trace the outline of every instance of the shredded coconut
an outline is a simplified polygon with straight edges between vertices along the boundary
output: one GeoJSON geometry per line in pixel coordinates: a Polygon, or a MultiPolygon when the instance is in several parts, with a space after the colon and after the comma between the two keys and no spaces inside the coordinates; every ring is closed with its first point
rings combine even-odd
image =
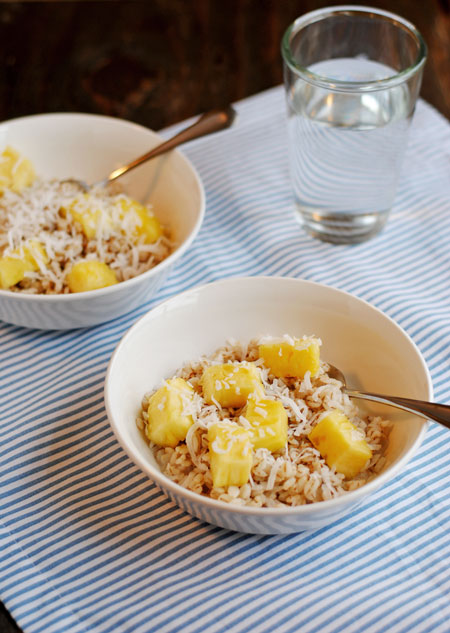
{"type": "MultiPolygon", "coordinates": [[[[174,481],[198,493],[230,503],[261,507],[295,506],[331,499],[361,486],[376,476],[386,466],[385,450],[391,423],[379,417],[363,417],[354,403],[342,392],[340,383],[327,375],[328,365],[322,361],[317,375],[311,377],[308,371],[302,379],[269,377],[269,370],[260,364],[265,399],[281,402],[288,415],[288,440],[286,445],[273,453],[265,447],[254,449],[246,439],[242,451],[245,456],[252,450],[252,467],[248,482],[242,485],[225,488],[214,488],[210,468],[210,449],[207,430],[214,424],[232,425],[261,438],[274,438],[277,434],[266,420],[260,424],[255,421],[250,422],[242,413],[243,409],[230,409],[223,407],[212,397],[213,405],[207,405],[203,399],[201,380],[204,370],[211,365],[227,363],[258,363],[260,338],[243,345],[235,342],[218,349],[209,358],[203,357],[198,361],[189,363],[177,371],[177,375],[187,381],[194,390],[195,423],[189,428],[185,441],[174,448],[151,445],[157,461],[164,473],[174,481]],[[357,477],[348,479],[328,466],[325,460],[308,439],[309,431],[331,410],[340,409],[356,428],[354,439],[365,439],[374,454],[357,477]]],[[[233,442],[218,442],[217,437],[210,448],[219,455],[232,449],[233,442]]],[[[143,400],[141,412],[135,422],[145,434],[147,395],[143,400]]],[[[245,433],[234,435],[234,441],[244,441],[245,433]]]]}
{"type": "MultiPolygon", "coordinates": [[[[50,262],[46,265],[42,257],[37,257],[38,271],[28,272],[23,280],[8,290],[12,291],[43,294],[69,293],[69,289],[65,282],[65,276],[73,264],[79,261],[96,259],[106,263],[116,274],[118,281],[123,281],[149,270],[169,255],[173,246],[166,231],[155,243],[147,244],[132,234],[140,221],[133,212],[120,215],[119,202],[132,200],[125,194],[103,189],[92,190],[89,196],[90,208],[96,207],[92,224],[95,235],[89,240],[78,221],[74,220],[69,209],[74,200],[80,197],[80,189],[75,183],[61,181],[37,181],[20,192],[5,189],[0,198],[0,256],[14,256],[13,250],[21,249],[28,240],[35,240],[42,245],[50,262]]],[[[80,211],[86,211],[81,202],[74,206],[80,211]]],[[[149,205],[148,212],[153,213],[149,205]]]]}

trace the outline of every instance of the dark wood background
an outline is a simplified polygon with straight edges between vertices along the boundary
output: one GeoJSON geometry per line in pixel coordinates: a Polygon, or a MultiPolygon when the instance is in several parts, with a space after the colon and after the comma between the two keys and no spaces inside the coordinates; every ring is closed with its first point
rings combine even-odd
{"type": "MultiPolygon", "coordinates": [[[[213,107],[240,99],[281,82],[280,38],[285,29],[294,18],[309,10],[335,3],[312,0],[108,0],[93,2],[87,0],[59,2],[0,2],[0,48],[2,55],[0,70],[0,120],[32,113],[55,111],[86,111],[123,117],[157,129],[213,107]]],[[[429,56],[424,76],[422,95],[445,115],[450,118],[450,0],[370,0],[366,3],[397,12],[415,23],[428,42],[429,56]]]]}
{"type": "MultiPolygon", "coordinates": [[[[0,1],[0,120],[41,112],[80,111],[112,115],[135,121],[156,130],[211,108],[235,101],[280,83],[282,79],[280,40],[285,29],[296,17],[310,10],[343,2],[308,0],[133,0],[18,2],[0,1]]],[[[424,75],[422,96],[450,119],[450,0],[368,0],[367,4],[393,11],[411,20],[422,33],[429,47],[429,56],[424,75]]],[[[19,630],[5,609],[0,607],[0,633],[15,633],[19,630]]]]}

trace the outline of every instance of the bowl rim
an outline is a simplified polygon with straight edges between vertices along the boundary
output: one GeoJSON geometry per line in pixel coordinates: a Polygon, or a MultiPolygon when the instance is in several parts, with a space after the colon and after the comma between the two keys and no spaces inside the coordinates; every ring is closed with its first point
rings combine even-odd
{"type": "Polygon", "coordinates": [[[391,323],[401,336],[406,338],[415,351],[426,378],[427,396],[429,400],[433,400],[433,388],[431,376],[422,354],[416,344],[405,330],[393,319],[371,303],[347,291],[322,283],[290,277],[261,275],[243,277],[235,276],[195,286],[164,300],[142,315],[123,335],[116,346],[108,364],[104,385],[104,403],[109,423],[119,443],[133,462],[155,483],[164,491],[168,489],[175,498],[181,496],[194,503],[203,504],[214,510],[226,510],[235,514],[254,516],[271,516],[275,517],[307,515],[317,508],[326,511],[338,510],[340,506],[347,502],[353,505],[374,492],[401,471],[414,455],[423,441],[429,423],[425,418],[413,444],[404,456],[373,479],[356,490],[349,491],[332,499],[297,506],[277,507],[257,507],[236,505],[202,495],[194,492],[173,481],[150,463],[141,457],[125,442],[115,421],[109,397],[109,383],[118,355],[129,338],[145,325],[146,321],[158,316],[159,311],[164,313],[166,306],[181,300],[191,293],[201,292],[210,287],[239,283],[246,284],[255,280],[279,283],[293,283],[321,288],[336,294],[344,295],[376,312],[391,323]]]}
{"type": "MultiPolygon", "coordinates": [[[[68,303],[90,297],[98,297],[116,293],[120,290],[131,287],[136,284],[157,275],[162,272],[180,258],[193,242],[199,231],[205,216],[206,202],[204,187],[197,170],[191,161],[178,148],[170,151],[175,152],[184,165],[190,170],[199,193],[199,208],[196,220],[188,235],[167,257],[152,268],[134,277],[111,286],[77,293],[59,294],[31,294],[16,292],[0,288],[0,299],[8,297],[18,301],[33,302],[42,301],[50,303],[61,301],[68,303]]],[[[72,117],[83,119],[97,119],[106,120],[125,127],[134,128],[141,132],[149,133],[157,143],[165,140],[156,132],[140,124],[117,117],[105,115],[80,112],[56,112],[54,113],[41,113],[14,118],[0,122],[0,131],[9,125],[31,120],[56,118],[63,119],[68,119],[72,117]]]]}

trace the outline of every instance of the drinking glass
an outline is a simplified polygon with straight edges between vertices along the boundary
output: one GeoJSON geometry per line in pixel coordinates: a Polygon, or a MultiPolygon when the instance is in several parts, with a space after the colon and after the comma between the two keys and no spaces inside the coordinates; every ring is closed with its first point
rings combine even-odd
{"type": "Polygon", "coordinates": [[[423,68],[426,58],[426,46],[421,35],[411,23],[392,13],[368,7],[336,6],[307,13],[296,20],[285,32],[282,42],[282,51],[288,112],[289,159],[298,218],[307,232],[316,238],[335,243],[359,243],[377,234],[385,224],[392,206],[411,120],[420,88],[423,68]]]}

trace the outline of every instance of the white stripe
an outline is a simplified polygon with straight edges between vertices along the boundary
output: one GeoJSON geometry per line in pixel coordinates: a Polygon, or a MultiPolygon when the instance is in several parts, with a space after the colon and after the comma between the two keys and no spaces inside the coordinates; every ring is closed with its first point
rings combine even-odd
{"type": "MultiPolygon", "coordinates": [[[[114,439],[105,417],[102,390],[107,361],[119,338],[136,319],[160,301],[195,284],[235,275],[282,274],[332,284],[370,301],[400,323],[420,347],[432,373],[436,398],[450,403],[450,253],[450,215],[448,161],[450,150],[450,125],[429,106],[419,102],[394,207],[383,235],[356,247],[337,247],[310,239],[297,224],[293,208],[286,141],[286,117],[283,91],[279,87],[238,104],[238,124],[225,133],[193,142],[185,150],[204,180],[207,199],[206,220],[193,246],[173,270],[158,296],[127,316],[94,329],[69,332],[35,332],[0,323],[0,499],[3,546],[0,550],[0,594],[25,631],[157,632],[185,630],[189,633],[228,631],[232,633],[309,630],[330,633],[381,633],[395,620],[396,633],[447,633],[442,622],[450,618],[448,561],[450,549],[446,528],[449,520],[450,438],[447,430],[432,424],[420,450],[402,473],[349,516],[319,532],[282,537],[243,536],[208,526],[182,512],[130,462],[114,439]]],[[[311,162],[312,179],[320,189],[323,176],[311,162]]]]}

